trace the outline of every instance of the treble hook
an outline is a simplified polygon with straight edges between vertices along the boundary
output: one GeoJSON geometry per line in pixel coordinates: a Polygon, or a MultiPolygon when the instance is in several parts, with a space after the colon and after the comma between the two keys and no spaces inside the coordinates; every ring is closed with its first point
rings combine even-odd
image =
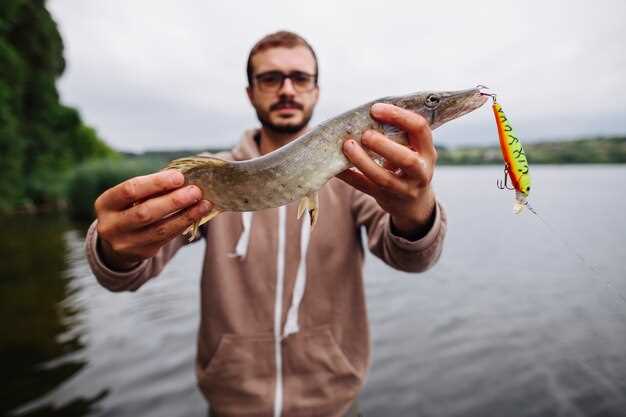
{"type": "Polygon", "coordinates": [[[509,176],[507,167],[505,164],[504,169],[504,180],[497,180],[497,186],[499,189],[503,189],[514,190],[515,188],[510,186],[508,183],[509,176]]]}

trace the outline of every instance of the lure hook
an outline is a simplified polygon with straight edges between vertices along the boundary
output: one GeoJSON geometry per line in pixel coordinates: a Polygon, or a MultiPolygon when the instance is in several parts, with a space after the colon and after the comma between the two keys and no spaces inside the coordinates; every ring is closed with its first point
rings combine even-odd
{"type": "Polygon", "coordinates": [[[504,171],[504,179],[502,180],[497,180],[497,186],[498,188],[504,190],[502,189],[514,190],[514,187],[510,186],[508,182],[509,177],[508,172],[507,166],[505,164],[504,171]]]}
{"type": "MultiPolygon", "coordinates": [[[[493,93],[489,93],[481,91],[480,92],[480,94],[483,95],[488,96],[492,98],[493,102],[496,102],[497,95],[493,93]]],[[[489,89],[489,87],[482,85],[481,86],[480,84],[475,87],[480,90],[482,89],[489,89]]]]}

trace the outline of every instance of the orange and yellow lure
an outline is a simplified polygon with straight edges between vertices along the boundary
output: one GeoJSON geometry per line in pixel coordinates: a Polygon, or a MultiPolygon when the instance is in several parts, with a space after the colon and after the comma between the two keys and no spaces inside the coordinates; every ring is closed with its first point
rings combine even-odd
{"type": "Polygon", "coordinates": [[[495,94],[487,93],[481,93],[484,95],[491,96],[493,100],[492,108],[496,121],[500,145],[505,165],[505,174],[504,181],[498,181],[498,187],[502,189],[507,188],[515,191],[515,202],[513,210],[516,214],[521,212],[525,207],[544,223],[544,225],[560,239],[562,244],[576,255],[583,265],[596,275],[613,291],[626,303],[626,298],[614,285],[609,279],[598,274],[598,270],[587,264],[583,255],[573,247],[547,222],[529,205],[527,200],[531,187],[531,180],[529,172],[529,164],[525,152],[519,139],[514,132],[510,123],[503,111],[501,106],[496,100],[495,94]],[[507,177],[511,179],[512,187],[508,185],[507,177]]]}
{"type": "Polygon", "coordinates": [[[494,101],[492,107],[497,126],[500,145],[505,165],[505,175],[504,184],[500,183],[498,184],[500,188],[515,189],[515,203],[513,209],[514,213],[519,214],[525,206],[534,213],[534,210],[529,206],[527,201],[531,186],[531,180],[528,161],[522,145],[515,133],[508,119],[505,115],[500,104],[496,100],[494,95],[492,97],[494,101]],[[511,181],[513,188],[508,186],[507,175],[511,181]]]}

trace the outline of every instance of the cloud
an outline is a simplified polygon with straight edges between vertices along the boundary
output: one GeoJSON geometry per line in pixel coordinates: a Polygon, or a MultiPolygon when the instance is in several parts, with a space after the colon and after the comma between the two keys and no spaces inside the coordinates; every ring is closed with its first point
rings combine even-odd
{"type": "MultiPolygon", "coordinates": [[[[95,126],[108,143],[123,150],[226,146],[235,142],[243,130],[257,123],[245,96],[245,61],[251,45],[264,34],[284,28],[299,32],[313,44],[320,58],[322,95],[313,123],[377,97],[433,89],[462,89],[485,83],[497,92],[518,133],[528,139],[626,133],[626,90],[625,3],[619,1],[589,2],[582,1],[526,2],[501,1],[469,2],[341,2],[321,1],[309,4],[271,1],[259,3],[195,1],[163,2],[109,0],[105,2],[71,2],[56,0],[47,2],[65,40],[68,69],[59,84],[63,99],[81,110],[87,122],[95,126]]],[[[434,140],[444,144],[486,143],[494,140],[491,114],[486,108],[437,131],[434,140]]]]}

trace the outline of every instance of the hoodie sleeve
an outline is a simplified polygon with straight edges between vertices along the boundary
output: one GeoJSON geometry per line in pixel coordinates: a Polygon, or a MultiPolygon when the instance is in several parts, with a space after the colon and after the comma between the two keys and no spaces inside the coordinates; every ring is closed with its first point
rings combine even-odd
{"type": "Polygon", "coordinates": [[[99,255],[97,247],[98,236],[97,231],[97,219],[91,225],[87,233],[85,241],[85,248],[87,260],[92,271],[99,283],[104,287],[114,292],[129,291],[135,291],[150,279],[158,275],[181,247],[186,244],[186,240],[182,235],[174,239],[162,247],[156,255],[139,263],[139,264],[130,270],[120,271],[113,270],[106,266],[99,255]]]}
{"type": "Polygon", "coordinates": [[[407,272],[422,272],[433,266],[437,261],[441,254],[447,226],[447,219],[445,211],[440,202],[436,202],[435,217],[432,227],[424,237],[415,241],[411,241],[394,234],[391,229],[390,215],[381,208],[373,197],[359,191],[355,190],[352,207],[357,226],[365,226],[368,234],[368,246],[371,252],[393,268],[407,272]]]}

